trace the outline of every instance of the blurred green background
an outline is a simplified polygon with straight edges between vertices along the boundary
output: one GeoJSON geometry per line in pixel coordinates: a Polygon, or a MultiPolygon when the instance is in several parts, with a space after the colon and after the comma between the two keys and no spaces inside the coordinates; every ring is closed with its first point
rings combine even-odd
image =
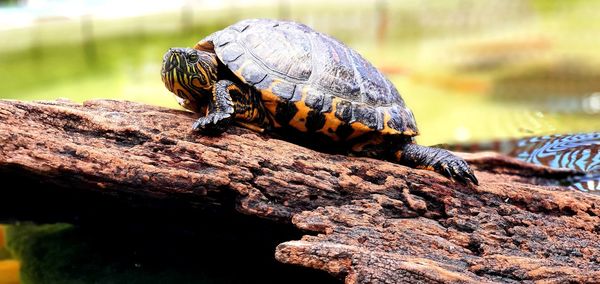
{"type": "Polygon", "coordinates": [[[600,130],[600,69],[599,65],[600,27],[597,22],[600,9],[600,1],[472,1],[300,1],[285,0],[233,1],[46,1],[6,1],[0,13],[0,99],[47,100],[66,98],[79,102],[94,98],[109,98],[130,100],[178,108],[175,101],[162,84],[159,74],[162,55],[169,47],[189,46],[211,33],[244,18],[281,18],[299,21],[332,35],[356,50],[387,74],[414,112],[421,132],[420,144],[435,144],[559,133],[588,132],[600,130]]]}
{"type": "MultiPolygon", "coordinates": [[[[80,102],[95,98],[123,99],[176,108],[180,108],[159,79],[162,54],[170,47],[189,47],[211,33],[244,18],[275,18],[299,21],[339,39],[363,55],[391,79],[415,114],[421,133],[418,142],[425,145],[522,137],[561,133],[596,132],[600,130],[600,24],[600,1],[488,0],[429,1],[355,0],[316,1],[270,0],[190,0],[158,1],[96,0],[86,1],[64,0],[0,0],[0,99],[47,100],[66,98],[80,102]]],[[[32,283],[43,278],[51,270],[59,273],[45,279],[99,279],[84,269],[69,277],[59,271],[73,273],[70,262],[103,250],[68,245],[89,241],[89,234],[71,233],[74,229],[70,225],[34,226],[11,226],[15,245],[8,249],[4,247],[4,233],[0,225],[0,284],[19,282],[20,263],[11,259],[10,249],[20,258],[28,258],[28,251],[43,252],[45,257],[31,257],[24,277],[32,283]],[[77,235],[65,239],[56,235],[77,235]],[[51,264],[53,268],[44,267],[44,263],[51,264]],[[35,239],[29,243],[21,239],[35,239]]],[[[124,270],[124,274],[113,279],[117,283],[143,273],[128,260],[117,261],[109,257],[107,261],[89,266],[90,271],[100,274],[124,270]]],[[[163,279],[187,279],[188,274],[179,275],[178,265],[189,260],[184,260],[167,269],[163,279]]]]}

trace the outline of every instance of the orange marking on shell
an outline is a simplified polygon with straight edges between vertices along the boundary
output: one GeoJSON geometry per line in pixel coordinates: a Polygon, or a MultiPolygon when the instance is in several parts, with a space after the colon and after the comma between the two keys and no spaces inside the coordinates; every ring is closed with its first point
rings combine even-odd
{"type": "Polygon", "coordinates": [[[319,130],[316,132],[320,132],[332,138],[332,140],[337,141],[339,140],[339,138],[335,132],[337,129],[343,122],[335,116],[337,105],[341,100],[340,98],[333,98],[331,111],[323,114],[325,118],[325,123],[323,127],[319,130]],[[329,131],[330,128],[332,132],[329,131]]]}
{"type": "Polygon", "coordinates": [[[370,132],[374,131],[374,129],[370,128],[366,125],[360,122],[357,121],[350,124],[350,125],[354,130],[354,132],[345,140],[350,140],[354,138],[358,137],[370,132]]]}
{"type": "Polygon", "coordinates": [[[385,113],[384,111],[384,125],[383,123],[384,128],[380,131],[382,134],[390,135],[394,135],[401,134],[401,132],[388,126],[388,122],[389,122],[391,118],[390,114],[386,111],[385,113]]]}
{"type": "Polygon", "coordinates": [[[301,92],[301,99],[294,103],[298,111],[292,119],[290,120],[289,125],[297,129],[302,132],[307,132],[308,130],[306,127],[306,121],[308,113],[311,109],[305,104],[305,100],[307,96],[308,89],[305,85],[301,92]]]}
{"type": "Polygon", "coordinates": [[[261,98],[263,105],[268,112],[274,127],[278,128],[282,126],[276,121],[275,122],[274,116],[276,112],[278,104],[280,103],[280,99],[277,95],[273,94],[272,90],[275,85],[281,82],[279,79],[275,79],[267,89],[260,90],[261,98]]]}
{"type": "Polygon", "coordinates": [[[277,105],[281,99],[271,91],[276,84],[280,83],[280,80],[275,79],[267,89],[260,90],[261,95],[261,99],[265,107],[270,113],[274,115],[276,110],[277,105]]]}

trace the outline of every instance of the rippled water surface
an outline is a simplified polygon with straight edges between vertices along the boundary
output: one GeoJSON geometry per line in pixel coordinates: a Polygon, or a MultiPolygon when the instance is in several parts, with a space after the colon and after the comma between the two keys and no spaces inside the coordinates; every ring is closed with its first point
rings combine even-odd
{"type": "Polygon", "coordinates": [[[493,151],[505,154],[533,164],[543,165],[555,168],[566,168],[575,170],[583,174],[582,175],[573,177],[565,181],[565,186],[585,192],[600,194],[600,132],[591,132],[593,133],[566,134],[560,134],[530,137],[517,139],[497,140],[466,144],[459,144],[448,147],[451,149],[470,152],[485,151],[493,151]]]}

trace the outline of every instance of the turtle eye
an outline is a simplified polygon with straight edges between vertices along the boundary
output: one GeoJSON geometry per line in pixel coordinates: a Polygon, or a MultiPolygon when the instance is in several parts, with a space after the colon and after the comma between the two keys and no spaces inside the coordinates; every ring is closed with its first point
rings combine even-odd
{"type": "Polygon", "coordinates": [[[199,57],[197,53],[190,53],[188,56],[188,61],[194,63],[198,61],[199,57]]]}

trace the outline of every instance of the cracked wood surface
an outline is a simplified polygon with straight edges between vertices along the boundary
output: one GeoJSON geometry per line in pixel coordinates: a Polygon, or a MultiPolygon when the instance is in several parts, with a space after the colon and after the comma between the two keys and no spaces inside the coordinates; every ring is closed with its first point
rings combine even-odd
{"type": "MultiPolygon", "coordinates": [[[[562,283],[600,282],[600,197],[539,184],[555,184],[572,172],[530,165],[502,156],[484,153],[466,156],[482,185],[476,187],[454,183],[432,172],[417,170],[378,160],[320,153],[294,144],[235,127],[218,137],[203,137],[189,131],[195,115],[186,112],[122,101],[95,100],[80,104],[64,101],[40,102],[0,101],[0,177],[5,179],[12,175],[30,177],[58,187],[102,197],[100,206],[110,208],[111,202],[125,199],[133,204],[157,204],[177,200],[177,206],[192,209],[217,209],[230,206],[240,213],[298,227],[307,233],[302,239],[282,243],[275,249],[275,257],[281,262],[327,271],[348,283],[413,283],[418,281],[447,283],[518,282],[562,283]]],[[[3,187],[1,194],[20,189],[3,187]]]]}

